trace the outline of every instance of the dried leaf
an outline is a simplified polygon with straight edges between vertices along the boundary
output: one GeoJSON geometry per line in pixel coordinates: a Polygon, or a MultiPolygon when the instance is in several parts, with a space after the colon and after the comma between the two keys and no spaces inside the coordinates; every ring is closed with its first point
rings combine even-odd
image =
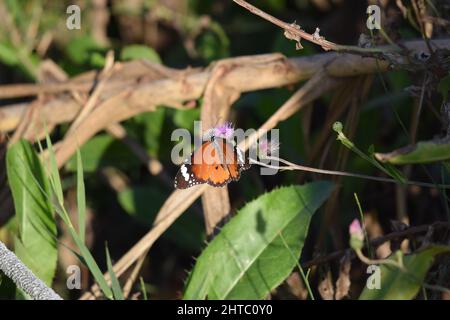
{"type": "Polygon", "coordinates": [[[326,276],[325,277],[320,283],[318,287],[319,292],[323,300],[333,300],[334,298],[334,289],[332,277],[331,273],[328,269],[326,276]]]}
{"type": "Polygon", "coordinates": [[[351,261],[350,257],[347,255],[341,259],[340,271],[338,279],[336,282],[336,291],[335,298],[336,300],[340,300],[347,296],[348,296],[351,283],[350,279],[351,261]]]}

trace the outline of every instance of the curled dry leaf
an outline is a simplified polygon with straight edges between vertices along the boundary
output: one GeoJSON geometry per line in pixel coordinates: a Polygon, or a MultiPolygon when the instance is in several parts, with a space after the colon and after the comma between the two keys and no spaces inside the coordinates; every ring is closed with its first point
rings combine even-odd
{"type": "Polygon", "coordinates": [[[350,278],[351,263],[351,259],[349,255],[347,254],[341,259],[340,264],[340,270],[338,279],[336,282],[336,289],[335,298],[336,300],[340,300],[348,296],[351,283],[350,278]]]}
{"type": "Polygon", "coordinates": [[[334,298],[334,289],[331,272],[328,270],[325,277],[323,278],[319,284],[318,289],[319,292],[323,300],[333,300],[334,298]]]}
{"type": "Polygon", "coordinates": [[[287,278],[286,283],[291,293],[299,299],[302,300],[306,300],[308,296],[308,292],[298,272],[294,272],[287,278]]]}
{"type": "MultiPolygon", "coordinates": [[[[296,50],[304,49],[303,48],[303,46],[301,44],[301,38],[299,35],[292,32],[286,29],[284,33],[284,35],[287,39],[291,40],[296,41],[296,50]]],[[[301,25],[296,24],[295,20],[294,23],[290,24],[293,28],[300,30],[302,30],[300,26],[301,25]]]]}

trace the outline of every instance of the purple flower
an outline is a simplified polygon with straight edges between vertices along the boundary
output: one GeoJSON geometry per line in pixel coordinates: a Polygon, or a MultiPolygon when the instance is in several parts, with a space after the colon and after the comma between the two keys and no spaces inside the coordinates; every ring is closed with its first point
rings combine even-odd
{"type": "Polygon", "coordinates": [[[227,139],[233,138],[232,137],[234,133],[234,129],[233,126],[231,122],[227,122],[223,124],[214,128],[214,135],[217,137],[221,137],[227,139]]]}

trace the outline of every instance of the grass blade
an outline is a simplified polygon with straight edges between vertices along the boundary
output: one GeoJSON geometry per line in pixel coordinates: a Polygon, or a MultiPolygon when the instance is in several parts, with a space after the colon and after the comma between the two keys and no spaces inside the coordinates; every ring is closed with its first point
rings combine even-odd
{"type": "Polygon", "coordinates": [[[77,196],[78,218],[78,223],[79,235],[82,242],[85,243],[85,231],[86,211],[85,188],[84,182],[83,167],[82,163],[81,158],[80,150],[78,148],[77,153],[77,196]]]}
{"type": "Polygon", "coordinates": [[[107,245],[105,245],[107,264],[108,270],[111,280],[111,285],[114,297],[117,300],[124,300],[124,298],[120,284],[114,271],[109,252],[107,245]]]}

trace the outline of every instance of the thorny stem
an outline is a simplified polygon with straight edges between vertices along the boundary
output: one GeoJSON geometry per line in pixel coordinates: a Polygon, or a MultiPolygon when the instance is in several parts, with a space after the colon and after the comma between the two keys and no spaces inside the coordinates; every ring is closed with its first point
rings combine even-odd
{"type": "Polygon", "coordinates": [[[450,185],[435,184],[408,180],[403,182],[398,181],[394,179],[389,178],[377,177],[368,175],[353,173],[342,171],[338,171],[322,169],[314,168],[295,164],[281,158],[275,157],[266,156],[265,159],[276,161],[286,164],[288,166],[276,166],[264,163],[251,158],[248,160],[252,163],[269,168],[280,170],[299,170],[321,174],[351,177],[371,180],[375,181],[391,183],[400,184],[413,185],[432,188],[439,188],[450,189],[450,185]]]}

